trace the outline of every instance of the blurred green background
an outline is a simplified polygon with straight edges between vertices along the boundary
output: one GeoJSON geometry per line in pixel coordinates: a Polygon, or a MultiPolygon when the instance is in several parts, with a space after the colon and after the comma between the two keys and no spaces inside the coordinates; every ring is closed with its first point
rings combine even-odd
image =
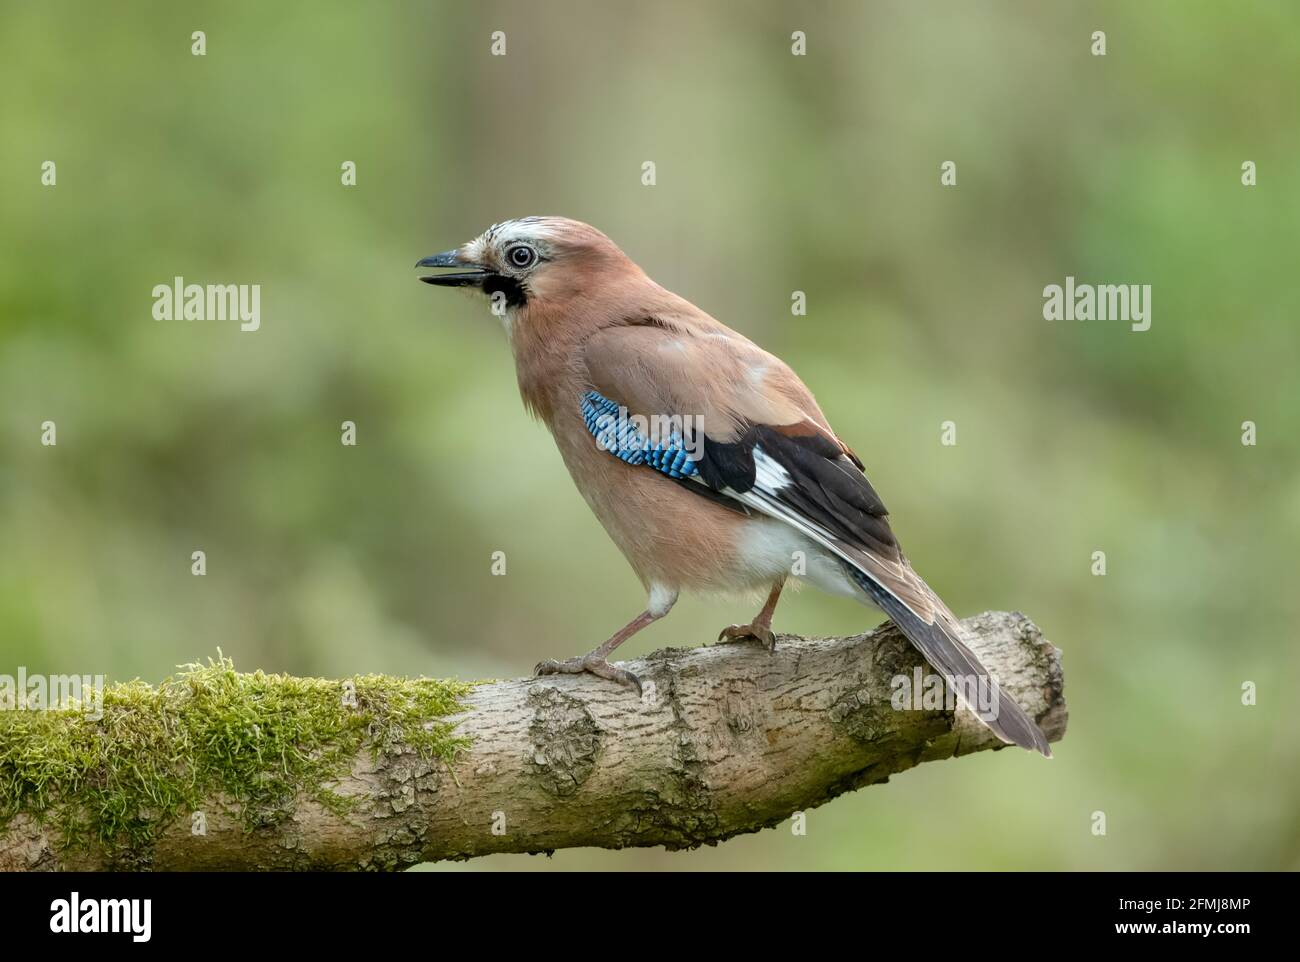
{"type": "MultiPolygon", "coordinates": [[[[561,213],[599,225],[654,277],[791,362],[867,467],[915,564],[958,613],[1021,608],[1063,649],[1071,727],[1051,763],[1014,750],[926,766],[812,812],[805,838],[782,827],[694,853],[562,851],[550,859],[496,856],[456,868],[1300,869],[1300,739],[1286,700],[1299,689],[1300,347],[1297,272],[1300,10],[1294,3],[763,3],[289,3],[2,3],[0,209],[7,249],[0,259],[0,671],[87,672],[154,680],[221,647],[240,667],[334,676],[363,672],[505,677],[589,648],[641,609],[642,589],[573,488],[547,433],[523,414],[501,328],[480,304],[419,285],[412,263],[514,215],[561,213]],[[1121,322],[1045,322],[1042,289],[1070,274],[1082,282],[1152,284],[1153,328],[1137,335],[1121,322]],[[180,274],[191,282],[262,284],[262,330],[243,334],[235,322],[154,321],[151,288],[180,274]],[[958,187],[939,186],[942,161],[957,162],[958,187]],[[357,447],[339,445],[342,420],[358,423],[357,447]],[[790,316],[791,291],[807,292],[808,316],[790,316]],[[1106,30],[1108,55],[1090,56],[1091,32],[1106,30]],[[189,574],[193,550],[207,551],[207,577],[189,574]],[[1242,161],[1258,164],[1259,186],[1240,185],[1242,161]],[[808,55],[791,56],[791,31],[807,32],[808,55]],[[45,419],[57,422],[57,447],[38,443],[45,419]],[[958,445],[939,444],[942,421],[956,421],[958,445]],[[1240,705],[1245,680],[1259,684],[1259,705],[1240,705]],[[40,185],[43,161],[57,162],[57,187],[40,185]],[[190,55],[192,31],[206,31],[207,56],[190,55]],[[507,56],[490,56],[492,31],[506,32],[507,56]],[[1108,836],[1090,834],[1093,811],[1107,812],[1108,836]],[[1239,441],[1245,419],[1258,423],[1258,446],[1239,441]],[[345,160],[357,163],[357,186],[339,184],[345,160]],[[1107,552],[1108,575],[1090,574],[1095,550],[1107,552]],[[657,185],[641,186],[643,161],[657,163],[657,185]],[[508,576],[490,574],[496,550],[507,552],[508,576]]],[[[622,649],[631,657],[671,643],[701,643],[753,613],[751,601],[688,601],[622,649]]],[[[860,606],[805,591],[784,601],[775,627],[810,635],[855,633],[874,623],[860,606]]]]}

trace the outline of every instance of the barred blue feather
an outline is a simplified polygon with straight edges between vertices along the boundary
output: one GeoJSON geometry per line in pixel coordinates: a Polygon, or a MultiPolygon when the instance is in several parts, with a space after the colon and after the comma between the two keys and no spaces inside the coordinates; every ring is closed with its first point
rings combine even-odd
{"type": "Polygon", "coordinates": [[[679,431],[673,428],[667,437],[654,442],[637,428],[616,403],[595,391],[588,391],[581,397],[581,408],[585,425],[600,447],[631,465],[646,465],[672,478],[686,478],[698,474],[698,465],[691,458],[679,431]]]}

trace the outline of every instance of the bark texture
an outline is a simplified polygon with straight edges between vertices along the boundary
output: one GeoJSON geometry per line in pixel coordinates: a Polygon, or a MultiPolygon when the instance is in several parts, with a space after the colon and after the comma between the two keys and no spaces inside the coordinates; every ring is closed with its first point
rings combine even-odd
{"type": "MultiPolygon", "coordinates": [[[[663,650],[625,665],[647,685],[643,697],[591,676],[556,676],[482,684],[468,696],[458,731],[472,737],[472,747],[450,764],[399,750],[375,763],[364,750],[335,790],[356,803],[343,815],[302,797],[286,819],[249,831],[218,797],[204,811],[206,834],[193,835],[191,821],[176,819],[130,867],[162,869],[289,869],[394,870],[427,860],[465,859],[496,852],[533,853],[580,846],[690,848],[773,826],[799,812],[922,763],[1004,746],[964,710],[894,710],[890,680],[928,667],[892,624],[863,635],[834,640],[780,636],[776,652],[743,643],[663,650]]],[[[965,620],[977,652],[1007,692],[1034,716],[1052,742],[1064,736],[1067,718],[1059,651],[1020,613],[988,612],[965,620]]],[[[0,833],[0,870],[94,869],[108,867],[96,851],[63,851],[47,826],[20,814],[0,833]]],[[[1049,763],[1027,754],[1026,763],[1049,763]]]]}

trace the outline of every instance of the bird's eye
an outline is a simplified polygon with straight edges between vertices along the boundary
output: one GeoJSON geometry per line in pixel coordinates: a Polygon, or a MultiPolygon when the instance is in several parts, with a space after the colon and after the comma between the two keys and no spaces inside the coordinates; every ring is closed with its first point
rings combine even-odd
{"type": "Polygon", "coordinates": [[[533,265],[538,259],[537,253],[530,246],[520,244],[513,246],[507,250],[506,255],[511,266],[517,269],[525,269],[533,265]]]}

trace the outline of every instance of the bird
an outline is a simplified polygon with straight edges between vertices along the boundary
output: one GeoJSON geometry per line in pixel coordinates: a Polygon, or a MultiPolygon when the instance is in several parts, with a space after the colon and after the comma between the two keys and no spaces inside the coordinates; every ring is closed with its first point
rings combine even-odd
{"type": "Polygon", "coordinates": [[[752,623],[723,628],[720,641],[758,641],[774,649],[773,615],[784,586],[793,577],[885,613],[943,678],[952,693],[1004,742],[1052,756],[1045,735],[1024,710],[1000,689],[968,645],[958,619],[912,567],[893,533],[885,505],[866,476],[863,461],[836,435],[810,390],[786,363],[652,279],[603,232],[585,223],[560,216],[528,216],[495,223],[472,241],[417,261],[423,283],[485,295],[506,331],[524,407],[549,429],[577,489],[644,585],[646,609],[586,655],[538,663],[535,675],[588,673],[641,692],[640,679],[608,658],[628,638],[669,613],[682,592],[767,594],[752,623]]]}

